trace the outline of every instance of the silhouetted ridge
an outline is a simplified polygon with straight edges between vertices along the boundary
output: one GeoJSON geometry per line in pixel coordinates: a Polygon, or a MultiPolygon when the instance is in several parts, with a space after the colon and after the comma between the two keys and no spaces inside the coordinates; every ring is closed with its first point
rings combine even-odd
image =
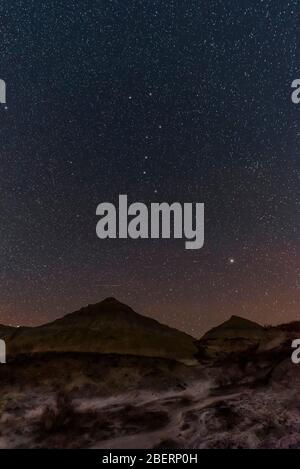
{"type": "Polygon", "coordinates": [[[210,338],[220,338],[225,336],[238,338],[239,337],[246,337],[259,334],[259,335],[265,330],[262,326],[254,322],[244,318],[234,315],[228,320],[216,327],[207,332],[204,336],[205,339],[210,338]]]}
{"type": "Polygon", "coordinates": [[[104,299],[101,303],[117,303],[122,304],[114,297],[108,297],[104,299]]]}
{"type": "Polygon", "coordinates": [[[87,327],[91,329],[97,329],[105,327],[110,329],[113,325],[114,329],[125,327],[125,328],[130,327],[132,332],[142,325],[149,330],[160,328],[171,330],[176,330],[160,323],[156,320],[135,312],[131,307],[111,297],[109,297],[102,301],[95,304],[90,304],[74,312],[68,314],[63,317],[56,320],[41,327],[87,327]]]}
{"type": "Polygon", "coordinates": [[[160,323],[152,318],[141,315],[125,304],[112,297],[109,297],[100,302],[87,306],[45,325],[29,329],[18,330],[8,345],[10,353],[73,352],[110,353],[169,358],[187,361],[193,360],[196,350],[193,337],[160,323]]]}
{"type": "Polygon", "coordinates": [[[257,323],[239,316],[233,315],[232,314],[231,318],[219,326],[219,328],[230,328],[249,329],[263,329],[263,327],[257,323]]]}

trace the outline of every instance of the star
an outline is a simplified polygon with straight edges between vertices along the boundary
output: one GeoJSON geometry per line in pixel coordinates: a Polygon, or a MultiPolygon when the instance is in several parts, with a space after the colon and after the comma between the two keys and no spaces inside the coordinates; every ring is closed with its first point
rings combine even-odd
{"type": "Polygon", "coordinates": [[[104,288],[113,290],[138,309],[198,337],[213,325],[227,319],[229,314],[243,312],[244,317],[263,323],[289,322],[297,318],[299,301],[299,266],[298,221],[295,215],[299,202],[298,156],[300,131],[290,93],[286,64],[290,78],[299,78],[295,45],[298,41],[297,34],[296,0],[289,0],[283,8],[278,2],[249,1],[249,8],[223,8],[222,2],[207,2],[206,15],[201,15],[195,1],[177,9],[176,2],[144,2],[141,15],[139,2],[129,2],[125,10],[120,1],[108,2],[104,15],[92,2],[70,2],[77,8],[44,5],[35,11],[32,2],[13,1],[19,8],[6,8],[8,28],[1,49],[1,69],[9,85],[9,100],[0,106],[1,159],[0,175],[2,222],[1,228],[0,321],[36,325],[46,319],[51,320],[86,303],[101,300],[104,288]],[[127,193],[130,200],[148,203],[205,202],[206,238],[202,253],[182,251],[180,242],[160,241],[96,242],[94,228],[96,204],[111,201],[121,193],[127,193]],[[100,274],[109,282],[99,287],[97,279],[100,274]],[[183,45],[176,36],[177,28],[185,39],[183,45]],[[31,27],[37,31],[36,37],[26,33],[31,27]],[[23,57],[16,73],[16,56],[23,57]],[[173,301],[163,303],[166,292],[173,301]],[[54,17],[56,34],[51,33],[54,17]],[[270,96],[270,76],[272,80],[272,100],[270,96]],[[83,118],[82,108],[90,110],[83,118]],[[49,68],[54,72],[49,81],[49,68]],[[187,21],[180,21],[181,13],[187,21]]]}

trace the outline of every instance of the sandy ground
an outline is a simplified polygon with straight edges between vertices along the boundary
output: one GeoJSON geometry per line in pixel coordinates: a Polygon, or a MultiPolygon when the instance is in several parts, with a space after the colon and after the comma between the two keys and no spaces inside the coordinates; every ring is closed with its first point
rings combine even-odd
{"type": "Polygon", "coordinates": [[[60,376],[60,389],[53,376],[47,376],[52,365],[48,360],[43,371],[44,362],[35,365],[40,371],[36,387],[24,380],[28,373],[22,363],[23,379],[19,371],[15,382],[15,376],[5,376],[7,382],[3,389],[0,404],[0,448],[165,448],[300,448],[300,402],[298,390],[300,383],[300,367],[291,366],[288,360],[279,365],[266,381],[257,380],[257,375],[262,376],[254,368],[249,375],[238,373],[235,367],[187,367],[163,361],[139,361],[128,358],[119,365],[109,363],[106,375],[101,364],[101,379],[93,360],[92,367],[81,367],[66,379],[65,373],[60,376]]]}

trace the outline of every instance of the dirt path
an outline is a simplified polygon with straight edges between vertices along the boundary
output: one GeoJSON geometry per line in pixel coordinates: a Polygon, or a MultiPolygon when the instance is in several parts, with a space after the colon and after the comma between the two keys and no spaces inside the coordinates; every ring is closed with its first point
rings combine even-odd
{"type": "MultiPolygon", "coordinates": [[[[166,440],[176,440],[182,438],[184,439],[184,435],[180,436],[178,435],[180,427],[183,422],[183,414],[190,410],[192,410],[196,412],[219,402],[238,397],[241,393],[240,392],[219,396],[210,396],[200,400],[191,394],[184,393],[169,395],[167,399],[172,397],[179,402],[184,398],[190,399],[191,403],[183,407],[179,405],[176,411],[176,408],[167,411],[170,419],[169,425],[161,429],[149,432],[137,433],[133,435],[116,437],[105,441],[102,441],[92,447],[94,448],[105,449],[136,449],[141,448],[150,449],[156,446],[166,440]]],[[[156,399],[142,402],[136,407],[147,406],[147,410],[161,410],[163,404],[166,399],[164,396],[164,399],[156,399]]]]}

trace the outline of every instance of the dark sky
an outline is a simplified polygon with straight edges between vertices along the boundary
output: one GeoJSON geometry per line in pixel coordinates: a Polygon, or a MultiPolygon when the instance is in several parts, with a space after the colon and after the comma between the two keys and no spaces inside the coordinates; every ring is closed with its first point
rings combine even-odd
{"type": "Polygon", "coordinates": [[[93,0],[70,1],[2,0],[1,4],[0,77],[7,82],[7,109],[0,107],[1,164],[0,169],[0,323],[36,325],[113,295],[141,312],[197,336],[234,313],[266,324],[300,319],[299,308],[299,200],[300,107],[291,102],[291,82],[300,76],[300,1],[184,0],[93,0]],[[117,203],[118,194],[128,194],[129,202],[204,202],[206,207],[205,246],[197,251],[184,250],[184,240],[99,240],[95,234],[97,204],[106,201],[117,203]]]}

